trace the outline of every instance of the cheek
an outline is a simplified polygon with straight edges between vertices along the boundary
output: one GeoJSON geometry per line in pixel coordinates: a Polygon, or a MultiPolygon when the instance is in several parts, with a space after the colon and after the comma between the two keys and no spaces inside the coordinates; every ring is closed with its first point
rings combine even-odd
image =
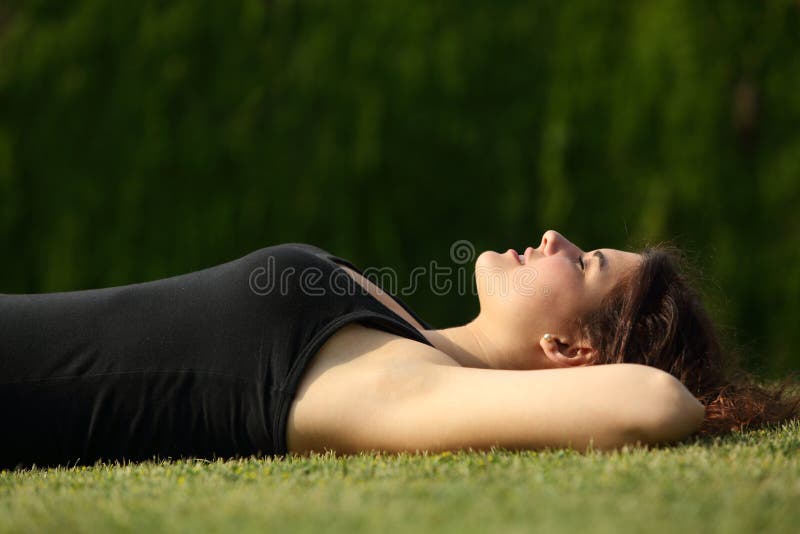
{"type": "Polygon", "coordinates": [[[577,293],[580,286],[580,281],[575,273],[566,268],[558,266],[553,266],[550,268],[542,268],[537,270],[537,288],[546,295],[551,295],[563,299],[568,298],[577,293]]]}
{"type": "Polygon", "coordinates": [[[535,295],[538,301],[542,302],[552,314],[567,316],[573,315],[581,308],[584,297],[584,287],[581,279],[564,269],[543,270],[539,271],[535,287],[535,295]]]}
{"type": "MultiPolygon", "coordinates": [[[[498,292],[494,299],[497,304],[503,307],[507,313],[536,318],[540,317],[544,314],[552,313],[564,294],[564,288],[567,280],[549,273],[536,269],[523,267],[506,273],[505,291],[498,292]]],[[[485,288],[488,292],[489,285],[487,277],[487,284],[485,288]]]]}

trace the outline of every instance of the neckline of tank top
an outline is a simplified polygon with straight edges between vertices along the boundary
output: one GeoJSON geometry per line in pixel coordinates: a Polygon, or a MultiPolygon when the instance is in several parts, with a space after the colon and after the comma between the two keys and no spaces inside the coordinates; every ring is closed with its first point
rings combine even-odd
{"type": "MultiPolygon", "coordinates": [[[[307,247],[314,249],[314,254],[330,262],[336,267],[342,270],[348,277],[352,278],[349,273],[340,268],[342,264],[350,268],[362,276],[364,276],[363,271],[350,261],[335,255],[319,247],[305,243],[287,243],[285,245],[307,247]]],[[[398,297],[388,292],[377,281],[369,280],[374,284],[382,291],[388,295],[396,303],[407,312],[425,329],[433,330],[435,328],[417,315],[417,313],[398,297]]],[[[401,316],[392,310],[368,291],[365,291],[365,295],[400,320],[410,328],[419,334],[422,338],[427,339],[420,331],[401,316]]],[[[353,281],[358,284],[358,281],[353,281]]]]}

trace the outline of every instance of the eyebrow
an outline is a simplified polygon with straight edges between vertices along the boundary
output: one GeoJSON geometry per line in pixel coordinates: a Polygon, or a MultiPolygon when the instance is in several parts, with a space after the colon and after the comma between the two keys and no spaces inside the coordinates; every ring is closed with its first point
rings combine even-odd
{"type": "Polygon", "coordinates": [[[593,257],[597,257],[599,261],[599,267],[600,271],[605,269],[607,265],[607,261],[605,256],[600,250],[596,251],[592,254],[593,257]]]}

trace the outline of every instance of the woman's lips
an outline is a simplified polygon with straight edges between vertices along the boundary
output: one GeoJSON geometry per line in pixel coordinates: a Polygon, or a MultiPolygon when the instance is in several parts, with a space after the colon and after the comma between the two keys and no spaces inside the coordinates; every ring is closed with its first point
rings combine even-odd
{"type": "Polygon", "coordinates": [[[524,263],[524,259],[523,258],[516,250],[512,249],[508,249],[505,254],[511,254],[516,261],[521,265],[525,264],[524,263]]]}

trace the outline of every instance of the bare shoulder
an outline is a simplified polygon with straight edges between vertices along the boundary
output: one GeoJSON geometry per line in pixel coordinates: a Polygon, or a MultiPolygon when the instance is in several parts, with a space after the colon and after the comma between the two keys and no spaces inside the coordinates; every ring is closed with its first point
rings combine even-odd
{"type": "Polygon", "coordinates": [[[363,420],[364,413],[383,402],[376,397],[398,398],[402,395],[412,395],[411,389],[420,387],[413,376],[421,377],[428,366],[460,367],[458,363],[446,354],[430,346],[379,330],[352,323],[342,328],[325,343],[315,355],[304,372],[290,410],[287,423],[287,446],[290,452],[332,449],[338,434],[348,432],[353,420],[363,420]],[[387,379],[391,375],[393,384],[388,384],[387,379]]]}
{"type": "Polygon", "coordinates": [[[390,452],[455,450],[464,448],[487,449],[497,446],[512,449],[536,449],[548,447],[613,448],[637,441],[652,442],[683,438],[701,425],[703,414],[702,405],[667,373],[643,365],[622,364],[564,369],[528,371],[464,368],[436,348],[356,324],[343,328],[324,345],[305,373],[289,414],[286,439],[290,453],[331,450],[343,453],[377,450],[390,452]]]}

